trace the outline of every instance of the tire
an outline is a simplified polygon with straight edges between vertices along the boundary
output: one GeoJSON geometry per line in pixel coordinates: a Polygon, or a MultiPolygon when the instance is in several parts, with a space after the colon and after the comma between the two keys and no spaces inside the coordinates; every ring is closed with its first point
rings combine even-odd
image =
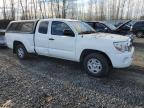
{"type": "Polygon", "coordinates": [[[143,33],[142,32],[138,32],[137,34],[136,32],[136,36],[139,38],[142,38],[143,37],[143,33]]]}
{"type": "Polygon", "coordinates": [[[22,45],[20,44],[16,46],[16,54],[19,59],[23,60],[27,58],[28,54],[26,48],[22,45]]]}
{"type": "Polygon", "coordinates": [[[95,77],[100,77],[107,76],[109,72],[110,71],[112,66],[110,66],[110,64],[107,58],[101,54],[93,53],[88,55],[84,58],[84,63],[83,61],[85,72],[86,70],[87,74],[95,77]]]}

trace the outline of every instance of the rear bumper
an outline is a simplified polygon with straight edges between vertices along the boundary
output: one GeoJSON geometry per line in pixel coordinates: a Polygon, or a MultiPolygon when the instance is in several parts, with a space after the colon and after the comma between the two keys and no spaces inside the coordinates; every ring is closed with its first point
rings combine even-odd
{"type": "Polygon", "coordinates": [[[0,44],[0,46],[2,46],[6,47],[8,45],[4,44],[0,44]]]}
{"type": "Polygon", "coordinates": [[[6,43],[5,38],[0,38],[0,46],[7,46],[6,43]]]}
{"type": "Polygon", "coordinates": [[[134,47],[132,47],[131,51],[126,53],[116,54],[112,54],[111,56],[111,60],[114,68],[125,68],[129,67],[132,63],[134,56],[134,47]]]}

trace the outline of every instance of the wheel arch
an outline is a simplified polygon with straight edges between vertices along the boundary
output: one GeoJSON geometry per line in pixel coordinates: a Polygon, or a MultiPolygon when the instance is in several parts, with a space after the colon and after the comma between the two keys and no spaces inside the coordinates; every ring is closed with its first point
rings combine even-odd
{"type": "Polygon", "coordinates": [[[23,45],[25,48],[25,46],[22,42],[15,40],[13,43],[13,53],[16,53],[16,46],[19,45],[23,45]]]}
{"type": "Polygon", "coordinates": [[[105,53],[101,51],[97,50],[88,49],[84,49],[81,54],[80,57],[80,62],[83,62],[84,58],[89,54],[94,53],[102,54],[105,58],[106,57],[111,67],[112,66],[113,66],[111,61],[108,55],[105,53]]]}

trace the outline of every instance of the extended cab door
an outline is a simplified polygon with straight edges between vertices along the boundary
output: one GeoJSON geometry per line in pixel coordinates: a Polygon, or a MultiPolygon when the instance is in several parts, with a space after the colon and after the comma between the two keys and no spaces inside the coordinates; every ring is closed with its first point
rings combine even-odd
{"type": "Polygon", "coordinates": [[[51,33],[49,40],[49,52],[51,56],[55,57],[62,58],[70,60],[74,60],[75,56],[75,43],[76,39],[75,35],[73,31],[70,27],[69,25],[64,22],[58,21],[52,21],[51,24],[51,31],[50,35],[51,33]]]}
{"type": "Polygon", "coordinates": [[[49,39],[48,30],[49,22],[47,21],[41,21],[39,22],[38,22],[35,35],[35,48],[36,52],[40,55],[43,55],[48,56],[49,54],[49,39]]]}

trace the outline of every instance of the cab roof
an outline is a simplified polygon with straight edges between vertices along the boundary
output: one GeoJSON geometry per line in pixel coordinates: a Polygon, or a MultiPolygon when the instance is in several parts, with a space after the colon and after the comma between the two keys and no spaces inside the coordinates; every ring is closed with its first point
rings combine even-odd
{"type": "Polygon", "coordinates": [[[21,20],[15,21],[11,21],[11,23],[20,22],[31,22],[44,21],[42,20],[46,21],[44,20],[57,21],[77,21],[79,20],[68,19],[56,18],[52,18],[48,19],[42,19],[30,20],[21,20]]]}

